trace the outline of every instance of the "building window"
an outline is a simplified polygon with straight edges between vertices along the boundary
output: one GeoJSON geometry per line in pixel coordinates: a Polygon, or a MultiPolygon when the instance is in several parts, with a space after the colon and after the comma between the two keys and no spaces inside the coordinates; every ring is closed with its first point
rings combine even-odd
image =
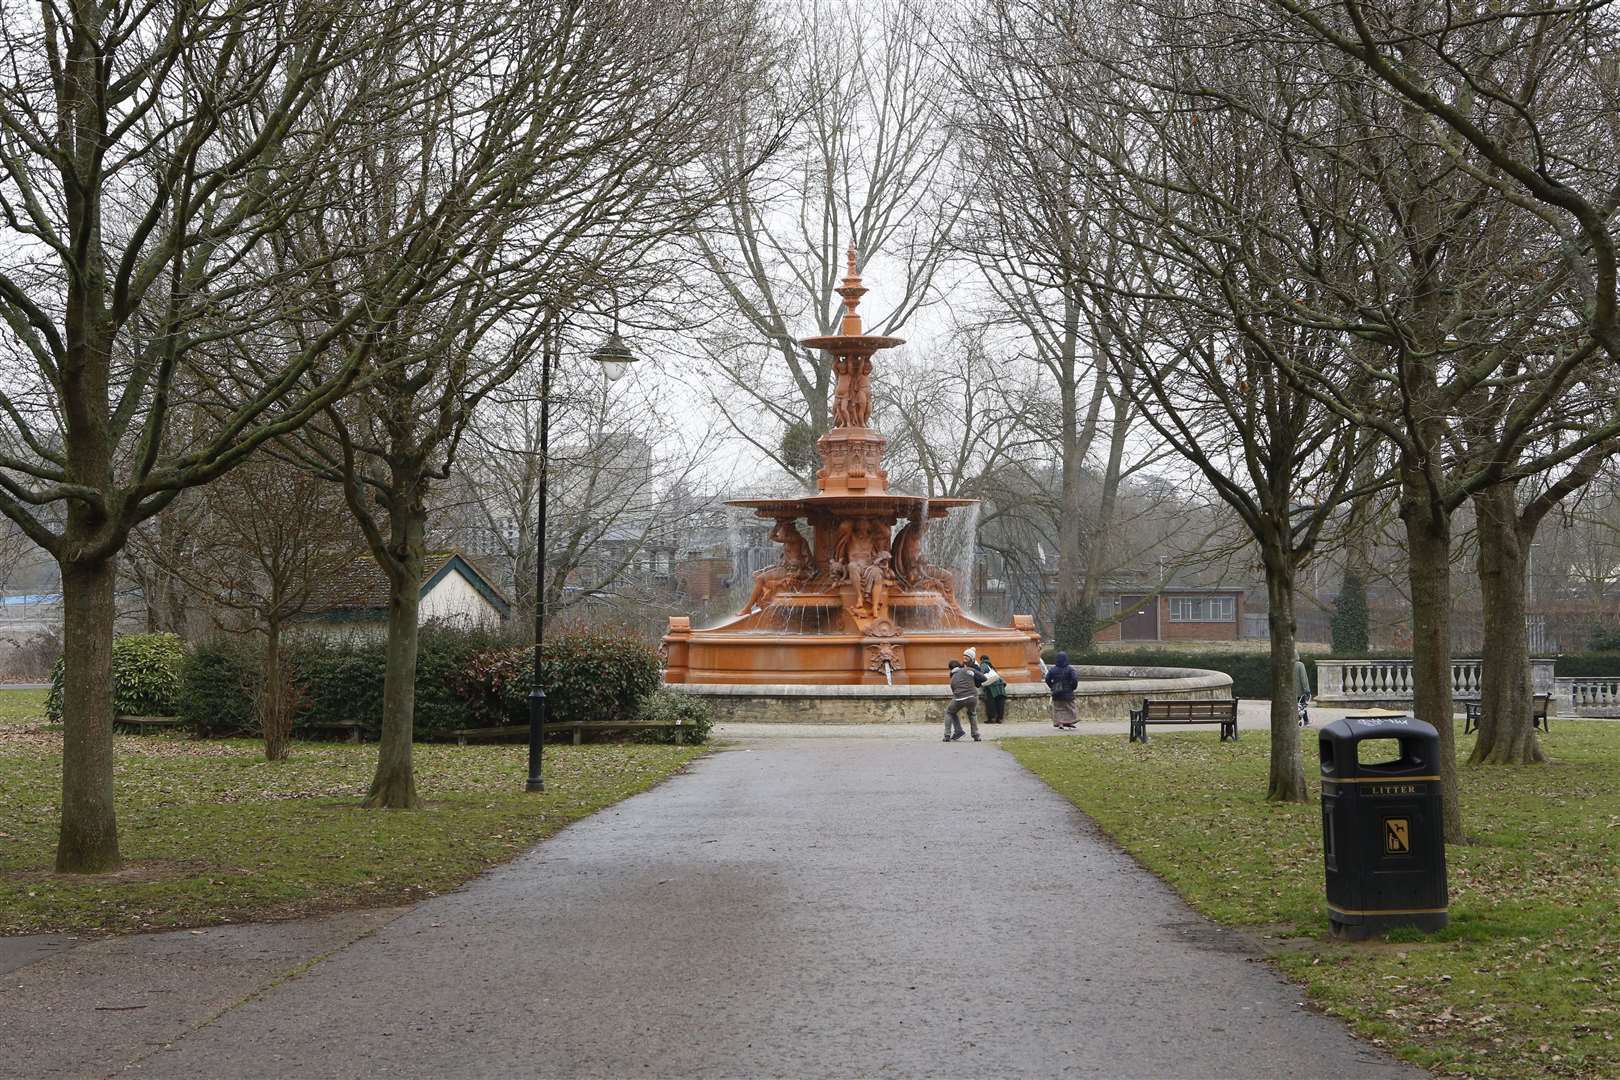
{"type": "Polygon", "coordinates": [[[1170,621],[1177,623],[1210,622],[1231,622],[1235,620],[1235,597],[1215,597],[1174,596],[1169,598],[1170,612],[1170,621]]]}

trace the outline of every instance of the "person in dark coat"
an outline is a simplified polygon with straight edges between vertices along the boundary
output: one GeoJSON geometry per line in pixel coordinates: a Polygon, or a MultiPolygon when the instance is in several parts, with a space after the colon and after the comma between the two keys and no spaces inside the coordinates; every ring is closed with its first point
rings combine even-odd
{"type": "Polygon", "coordinates": [[[985,679],[982,691],[985,703],[986,724],[998,724],[1004,722],[1006,702],[1006,682],[995,669],[988,654],[980,657],[979,668],[985,679]]]}
{"type": "Polygon", "coordinates": [[[1078,674],[1069,663],[1067,653],[1061,651],[1056,654],[1054,664],[1047,669],[1044,680],[1051,692],[1053,727],[1065,730],[1074,730],[1078,719],[1078,708],[1074,699],[1078,684],[1078,674]]]}

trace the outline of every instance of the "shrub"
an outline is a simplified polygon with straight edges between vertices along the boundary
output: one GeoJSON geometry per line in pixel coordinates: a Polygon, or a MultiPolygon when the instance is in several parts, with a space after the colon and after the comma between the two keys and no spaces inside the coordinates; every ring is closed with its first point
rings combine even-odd
{"type": "Polygon", "coordinates": [[[1353,571],[1346,571],[1335,603],[1331,626],[1332,644],[1335,653],[1355,653],[1365,651],[1369,643],[1369,615],[1365,585],[1360,576],[1353,571]]]}
{"type": "Polygon", "coordinates": [[[1620,626],[1606,626],[1602,624],[1594,624],[1590,629],[1586,647],[1589,652],[1620,652],[1620,626]]]}
{"type": "Polygon", "coordinates": [[[1058,612],[1054,624],[1054,640],[1058,649],[1066,651],[1072,655],[1089,652],[1094,644],[1095,614],[1093,605],[1075,604],[1061,608],[1058,612]]]}
{"type": "Polygon", "coordinates": [[[1585,653],[1581,654],[1560,655],[1556,659],[1555,675],[1559,677],[1620,677],[1620,653],[1585,653]]]}
{"type": "MultiPolygon", "coordinates": [[[[112,648],[113,703],[116,715],[172,715],[176,712],[181,670],[185,657],[185,650],[179,638],[172,634],[130,634],[115,637],[112,648]]],[[[50,691],[47,698],[47,718],[53,723],[61,721],[64,662],[59,658],[53,669],[50,691]]]]}
{"type": "MultiPolygon", "coordinates": [[[[295,679],[305,700],[294,729],[361,719],[374,731],[381,723],[386,672],[386,640],[383,635],[303,639],[289,652],[295,679]]],[[[475,655],[488,650],[500,640],[497,635],[485,630],[472,630],[430,623],[419,630],[415,684],[414,733],[419,736],[441,734],[470,725],[467,703],[457,691],[462,671],[475,655]]]]}
{"type": "MultiPolygon", "coordinates": [[[[418,646],[414,732],[420,737],[443,735],[454,729],[525,722],[532,667],[529,648],[503,646],[499,634],[430,624],[422,628],[418,646]]],[[[636,716],[644,699],[659,685],[657,654],[631,635],[593,629],[565,631],[547,639],[544,662],[550,715],[558,721],[636,716]]],[[[381,720],[387,644],[381,637],[290,638],[285,645],[285,658],[299,702],[293,731],[360,719],[374,730],[381,720]]],[[[181,714],[197,734],[256,733],[255,700],[263,661],[258,642],[250,639],[201,644],[185,659],[181,714]]]]}
{"type": "Polygon", "coordinates": [[[693,695],[659,688],[642,700],[638,718],[663,723],[681,722],[680,730],[650,731],[639,734],[642,741],[696,745],[707,741],[714,723],[714,707],[707,701],[693,695]]]}
{"type": "Polygon", "coordinates": [[[183,662],[176,711],[187,729],[197,737],[256,733],[257,721],[253,699],[261,677],[262,652],[245,639],[233,637],[199,643],[191,649],[183,662]]]}
{"type": "MultiPolygon", "coordinates": [[[[543,646],[542,671],[549,718],[558,722],[635,717],[644,699],[659,687],[660,675],[657,654],[633,634],[598,628],[570,628],[549,636],[543,646]]],[[[458,688],[470,716],[489,726],[527,721],[527,700],[532,684],[532,649],[521,646],[475,655],[462,667],[458,688]]]]}

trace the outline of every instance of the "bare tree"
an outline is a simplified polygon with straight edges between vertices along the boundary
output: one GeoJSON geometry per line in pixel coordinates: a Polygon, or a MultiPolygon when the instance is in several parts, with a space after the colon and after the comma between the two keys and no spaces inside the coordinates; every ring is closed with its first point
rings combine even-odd
{"type": "MultiPolygon", "coordinates": [[[[238,0],[202,8],[166,3],[134,6],[92,1],[0,18],[0,290],[0,352],[7,366],[0,402],[0,510],[57,560],[62,572],[65,649],[63,798],[57,866],[62,871],[102,871],[120,864],[113,799],[110,658],[116,565],[131,528],[168,505],[179,491],[225,474],[264,441],[292,431],[344,391],[368,355],[371,326],[386,325],[423,280],[403,269],[367,296],[334,295],[328,335],[294,346],[284,341],[258,366],[244,369],[219,343],[274,321],[288,297],[270,284],[287,271],[266,256],[287,221],[320,211],[348,153],[416,93],[418,71],[396,79],[369,65],[367,57],[436,21],[429,4],[295,6],[238,0]],[[194,387],[210,388],[210,424],[183,432],[174,425],[194,387]],[[354,344],[341,356],[333,347],[340,332],[354,344]]],[[[426,214],[401,224],[406,233],[430,238],[438,223],[426,214]]]]}
{"type": "MultiPolygon", "coordinates": [[[[683,432],[676,408],[662,402],[658,372],[635,372],[624,383],[608,383],[595,364],[562,364],[551,389],[547,542],[546,618],[574,618],[589,608],[607,609],[624,622],[639,623],[670,614],[672,557],[694,520],[712,508],[689,497],[714,448],[712,436],[683,432]]],[[[536,523],[541,469],[538,372],[524,371],[488,399],[469,429],[469,447],[456,467],[467,501],[457,517],[472,522],[490,548],[511,570],[518,609],[532,615],[534,607],[536,523]]],[[[578,345],[566,348],[565,356],[579,356],[578,345]]]]}
{"type": "MultiPolygon", "coordinates": [[[[1146,423],[1197,471],[1253,537],[1266,576],[1272,649],[1270,799],[1298,801],[1308,797],[1299,760],[1294,698],[1295,602],[1298,570],[1313,554],[1370,445],[1351,424],[1286,380],[1276,356],[1336,356],[1341,340],[1333,331],[1301,325],[1287,314],[1299,295],[1292,283],[1280,281],[1256,234],[1289,238],[1309,230],[1296,214],[1287,151],[1263,112],[1222,108],[1210,88],[1249,88],[1268,105],[1286,108],[1285,82],[1256,78],[1252,55],[1237,56],[1215,48],[1222,25],[1100,5],[1079,11],[1040,0],[1007,0],[999,24],[1009,67],[1016,65],[1020,95],[1052,100],[1022,132],[1036,159],[1065,178],[1056,186],[1086,194],[1053,200],[1069,220],[1088,220],[1081,256],[1062,262],[1098,330],[1095,343],[1146,423]]],[[[1321,258],[1343,259],[1330,237],[1319,237],[1321,258]]]]}
{"type": "Polygon", "coordinates": [[[1094,609],[1097,590],[1108,572],[1124,565],[1115,527],[1120,485],[1132,472],[1151,465],[1163,447],[1140,433],[1133,444],[1135,366],[1127,349],[1121,350],[1106,310],[1115,300],[1094,284],[1128,276],[1130,251],[1117,237],[1081,159],[1069,157],[1065,142],[1085,131],[1117,123],[1119,119],[1097,109],[1062,74],[1053,80],[1051,37],[1038,37],[1039,12],[1026,4],[992,2],[966,21],[960,32],[956,125],[962,135],[962,174],[967,185],[956,241],[975,260],[995,299],[989,318],[1016,331],[1041,376],[1030,415],[1052,446],[1059,465],[1059,481],[1052,507],[1057,553],[1057,608],[1094,609]]]}
{"type": "Polygon", "coordinates": [[[475,408],[545,348],[557,359],[561,330],[582,308],[600,318],[627,291],[646,287],[633,274],[741,176],[706,173],[696,165],[723,129],[714,116],[729,115],[771,59],[749,0],[565,2],[476,9],[476,21],[392,58],[392,66],[412,71],[435,59],[421,48],[460,50],[469,36],[479,44],[463,64],[436,81],[421,110],[378,138],[374,155],[356,164],[350,195],[337,203],[340,211],[288,243],[316,251],[337,243],[336,230],[371,233],[374,254],[343,262],[331,282],[368,292],[414,254],[390,241],[424,204],[444,210],[437,241],[455,254],[455,262],[388,325],[370,332],[381,367],[361,390],[330,407],[303,431],[293,451],[310,468],[342,484],[352,512],[390,586],[387,660],[378,765],[365,806],[395,808],[417,807],[412,754],[418,610],[433,486],[450,475],[475,408]]]}
{"type": "MultiPolygon", "coordinates": [[[[1620,359],[1615,312],[1615,250],[1611,231],[1620,174],[1615,165],[1617,81],[1615,22],[1603,4],[1573,9],[1439,8],[1349,2],[1311,9],[1280,0],[1281,33],[1304,35],[1334,67],[1363,137],[1356,153],[1371,159],[1385,204],[1413,242],[1381,278],[1420,281],[1404,304],[1386,304],[1370,319],[1364,305],[1354,314],[1362,337],[1383,343],[1396,371],[1402,419],[1391,427],[1404,456],[1402,512],[1413,548],[1414,645],[1426,683],[1444,681],[1444,604],[1449,586],[1440,569],[1450,513],[1471,498],[1477,512],[1486,655],[1481,734],[1471,761],[1518,764],[1542,759],[1530,721],[1527,640],[1524,630],[1526,555],[1542,516],[1597,473],[1614,433],[1612,391],[1589,392],[1594,358],[1620,359]],[[1513,479],[1565,467],[1569,468],[1519,506],[1513,479]]],[[[1429,719],[1450,711],[1450,701],[1419,685],[1419,712],[1429,719]]]]}
{"type": "Polygon", "coordinates": [[[282,645],[284,632],[292,621],[311,612],[350,563],[359,540],[338,486],[261,455],[190,495],[182,542],[172,542],[179,525],[158,529],[175,507],[138,527],[131,536],[131,552],[183,583],[208,605],[214,624],[224,632],[257,634],[263,637],[263,660],[254,688],[267,761],[281,761],[287,758],[294,704],[282,645]]]}
{"type": "MultiPolygon", "coordinates": [[[[879,257],[905,277],[888,272],[869,308],[887,303],[887,311],[869,321],[869,333],[890,334],[935,297],[953,215],[946,178],[948,145],[939,109],[947,78],[931,49],[925,6],[908,0],[862,5],[802,0],[798,30],[803,48],[776,74],[775,107],[798,118],[785,143],[762,169],[746,168],[760,153],[759,138],[738,137],[714,156],[716,170],[748,179],[731,187],[715,210],[698,221],[692,243],[719,285],[712,317],[719,328],[702,342],[720,387],[711,399],[740,437],[807,483],[818,468],[814,442],[829,427],[833,380],[830,355],[798,345],[802,336],[835,333],[843,303],[836,293],[848,245],[855,244],[864,265],[879,257]]],[[[754,99],[739,103],[741,131],[761,105],[754,99]]]]}

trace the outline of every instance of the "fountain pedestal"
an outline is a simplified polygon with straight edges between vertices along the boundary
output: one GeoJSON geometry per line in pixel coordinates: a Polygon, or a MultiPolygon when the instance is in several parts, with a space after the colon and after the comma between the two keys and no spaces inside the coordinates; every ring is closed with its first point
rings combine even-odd
{"type": "Polygon", "coordinates": [[[1016,616],[1010,628],[983,623],[966,614],[956,600],[957,582],[951,570],[928,563],[923,542],[930,522],[974,501],[891,494],[882,461],[886,439],[870,425],[872,355],[904,343],[904,339],[864,334],[856,307],[865,293],[850,246],[848,273],[839,290],[846,309],[837,335],[805,339],[803,345],[832,353],[836,379],[832,428],[817,441],[823,464],[817,475],[817,493],[803,498],[740,500],[729,503],[776,522],[770,537],[784,548],[777,564],[757,573],[749,599],[734,619],[696,631],[687,618],[673,618],[663,643],[669,684],[898,686],[945,683],[947,662],[971,647],[990,657],[1008,684],[1039,682],[1039,635],[1030,616],[1016,616]]]}

